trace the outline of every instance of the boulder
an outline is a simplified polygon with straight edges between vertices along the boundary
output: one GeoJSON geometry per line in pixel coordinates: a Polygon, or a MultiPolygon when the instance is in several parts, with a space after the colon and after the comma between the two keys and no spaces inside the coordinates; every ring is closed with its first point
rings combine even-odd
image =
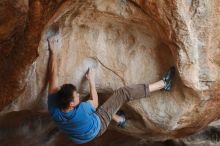
{"type": "MultiPolygon", "coordinates": [[[[0,26],[0,49],[1,53],[0,72],[0,100],[1,114],[28,109],[36,111],[46,111],[47,83],[47,68],[49,55],[47,37],[56,34],[59,38],[58,61],[58,75],[59,85],[66,83],[74,83],[80,92],[82,99],[89,94],[88,83],[83,76],[89,67],[96,69],[96,84],[100,100],[105,100],[113,91],[121,86],[138,83],[144,83],[149,84],[159,80],[165,71],[173,64],[176,68],[177,72],[171,92],[159,91],[151,94],[152,97],[131,101],[123,107],[128,119],[128,126],[123,130],[111,126],[111,129],[119,130],[125,134],[147,140],[164,140],[184,137],[192,134],[207,126],[211,122],[219,118],[218,109],[220,105],[219,87],[220,43],[219,9],[220,1],[185,0],[181,1],[160,0],[156,1],[152,0],[97,0],[91,1],[87,0],[45,1],[17,0],[15,2],[3,0],[0,4],[0,12],[3,16],[0,26]]],[[[49,126],[45,122],[43,126],[49,126]]]]}

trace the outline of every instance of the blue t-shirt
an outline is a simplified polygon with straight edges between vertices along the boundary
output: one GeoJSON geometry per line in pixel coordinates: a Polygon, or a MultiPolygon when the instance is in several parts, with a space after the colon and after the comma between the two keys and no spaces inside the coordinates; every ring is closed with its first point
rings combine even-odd
{"type": "Polygon", "coordinates": [[[81,144],[86,143],[90,141],[96,137],[100,130],[101,124],[100,120],[95,111],[96,111],[89,101],[85,102],[82,102],[78,105],[72,110],[68,112],[62,112],[57,106],[55,102],[57,97],[59,97],[55,94],[52,94],[48,96],[48,110],[52,118],[55,122],[59,128],[69,135],[72,140],[77,144],[81,144]]]}

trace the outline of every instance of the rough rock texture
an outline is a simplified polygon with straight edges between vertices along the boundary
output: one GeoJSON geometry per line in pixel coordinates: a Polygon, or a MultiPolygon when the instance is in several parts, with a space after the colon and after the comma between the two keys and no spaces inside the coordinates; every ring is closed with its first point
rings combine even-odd
{"type": "MultiPolygon", "coordinates": [[[[31,66],[39,55],[37,48],[38,48],[41,37],[41,33],[44,27],[48,20],[54,13],[58,7],[64,1],[54,0],[49,1],[31,0],[0,0],[0,15],[1,13],[0,22],[0,59],[0,84],[1,82],[0,91],[0,109],[3,109],[4,106],[7,105],[20,96],[27,89],[28,75],[31,66]]],[[[29,102],[26,104],[30,104],[29,102]]]]}
{"type": "MultiPolygon", "coordinates": [[[[0,141],[2,146],[10,146],[14,145],[19,146],[63,146],[63,145],[68,146],[76,146],[66,135],[58,130],[54,125],[49,117],[47,113],[29,111],[27,110],[22,110],[24,111],[12,112],[6,114],[0,118],[0,141]]],[[[83,145],[84,146],[104,146],[102,145],[109,146],[219,146],[220,142],[219,125],[219,121],[212,123],[204,130],[200,131],[200,132],[189,137],[178,139],[173,140],[169,140],[161,142],[149,141],[145,139],[136,138],[113,130],[108,130],[105,134],[98,138],[93,141],[83,145]]]]}
{"type": "MultiPolygon", "coordinates": [[[[47,88],[46,81],[47,77],[48,51],[47,37],[56,33],[60,38],[60,44],[58,64],[59,68],[58,75],[60,85],[69,82],[75,84],[81,93],[82,98],[88,94],[88,86],[83,76],[89,66],[96,68],[96,84],[101,100],[106,99],[111,92],[121,86],[136,83],[151,83],[160,79],[164,71],[171,65],[176,65],[177,73],[172,92],[154,92],[150,98],[132,101],[123,107],[127,114],[129,119],[127,128],[119,132],[147,140],[163,140],[183,137],[192,134],[205,127],[211,122],[219,118],[220,97],[218,89],[220,77],[219,72],[220,58],[220,25],[219,0],[184,0],[180,1],[170,0],[99,0],[68,0],[64,1],[58,0],[29,0],[1,0],[0,5],[0,52],[0,106],[2,110],[1,114],[27,109],[37,111],[45,109],[46,93],[47,88]]],[[[49,123],[45,122],[42,126],[48,127],[49,123]]]]}

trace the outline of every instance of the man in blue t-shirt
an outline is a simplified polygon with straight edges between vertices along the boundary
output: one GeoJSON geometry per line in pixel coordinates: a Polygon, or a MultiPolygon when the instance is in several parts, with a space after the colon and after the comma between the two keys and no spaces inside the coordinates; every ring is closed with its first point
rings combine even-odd
{"type": "Polygon", "coordinates": [[[90,99],[85,102],[80,102],[79,98],[79,94],[76,88],[73,84],[65,84],[60,87],[58,86],[57,73],[57,61],[56,63],[58,52],[56,51],[60,48],[56,47],[60,44],[60,39],[56,36],[52,36],[54,37],[49,38],[49,48],[50,52],[49,69],[48,107],[48,110],[52,118],[56,124],[63,132],[67,133],[74,143],[79,144],[83,144],[88,142],[94,139],[95,137],[100,136],[106,131],[109,124],[112,119],[117,122],[119,127],[125,128],[126,124],[125,116],[123,112],[117,113],[121,106],[125,103],[131,100],[140,98],[149,97],[151,92],[157,91],[164,88],[164,91],[171,91],[172,80],[174,76],[175,72],[175,68],[171,67],[164,75],[162,79],[152,84],[137,84],[129,86],[122,87],[114,91],[114,92],[108,99],[104,104],[98,107],[98,96],[95,85],[94,71],[90,69],[86,72],[86,77],[89,83],[90,89],[90,99]]]}

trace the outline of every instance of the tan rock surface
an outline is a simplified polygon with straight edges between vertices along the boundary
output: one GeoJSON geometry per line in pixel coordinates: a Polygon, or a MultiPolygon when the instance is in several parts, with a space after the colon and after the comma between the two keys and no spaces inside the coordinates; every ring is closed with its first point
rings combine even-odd
{"type": "MultiPolygon", "coordinates": [[[[220,16],[219,9],[220,1],[185,0],[181,1],[160,0],[156,1],[150,0],[146,1],[142,0],[100,0],[88,1],[74,0],[63,2],[58,1],[54,2],[30,1],[29,10],[25,1],[18,1],[15,6],[4,0],[0,3],[8,3],[8,7],[18,9],[19,13],[14,14],[10,10],[2,19],[4,23],[0,25],[1,54],[0,73],[0,100],[3,113],[15,110],[31,109],[40,110],[46,106],[41,100],[46,97],[46,77],[48,58],[48,49],[47,38],[57,30],[60,38],[60,46],[58,63],[59,67],[58,75],[60,85],[69,82],[75,84],[80,90],[82,97],[88,94],[87,83],[83,80],[83,76],[89,66],[96,68],[96,84],[102,100],[108,93],[121,86],[136,83],[151,83],[160,79],[164,71],[171,65],[176,65],[177,73],[172,92],[154,92],[150,98],[132,101],[123,107],[127,114],[129,121],[128,127],[121,132],[145,139],[162,140],[181,137],[195,133],[219,117],[220,98],[218,89],[219,79],[220,51],[219,44],[220,32],[219,21],[220,16]],[[13,15],[21,16],[16,20],[13,15]]],[[[1,6],[0,13],[9,9],[1,6]]]]}

